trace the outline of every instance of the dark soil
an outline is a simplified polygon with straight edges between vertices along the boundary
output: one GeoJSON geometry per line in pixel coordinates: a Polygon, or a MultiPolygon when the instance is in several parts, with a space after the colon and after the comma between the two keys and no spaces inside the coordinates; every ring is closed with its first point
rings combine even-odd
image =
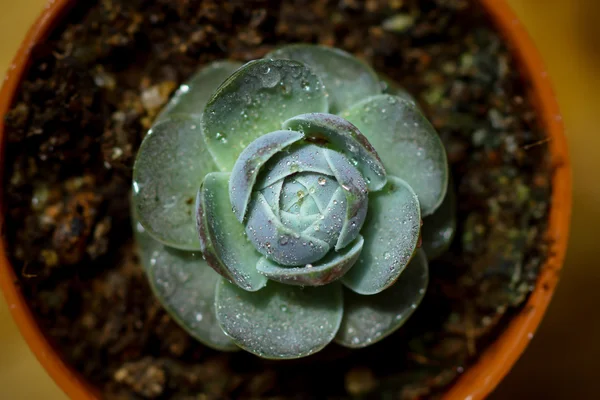
{"type": "Polygon", "coordinates": [[[545,233],[549,205],[551,169],[544,135],[527,96],[528,83],[523,81],[506,46],[479,9],[464,0],[322,0],[252,1],[190,0],[106,0],[80,2],[48,40],[33,49],[33,63],[11,112],[5,117],[8,127],[5,159],[6,235],[22,289],[43,328],[69,362],[109,398],[225,399],[230,398],[338,398],[349,395],[381,396],[381,391],[402,399],[433,397],[460,375],[499,333],[530,293],[547,252],[545,233]],[[431,283],[426,298],[405,328],[380,343],[355,352],[332,345],[321,354],[297,361],[266,361],[245,353],[228,354],[211,351],[193,340],[172,321],[153,297],[133,251],[128,206],[133,158],[147,128],[174,88],[202,64],[221,58],[248,60],[261,57],[275,45],[290,42],[317,42],[340,47],[367,59],[377,70],[394,78],[416,96],[443,139],[449,155],[459,205],[459,230],[449,253],[431,265],[431,283]]]}

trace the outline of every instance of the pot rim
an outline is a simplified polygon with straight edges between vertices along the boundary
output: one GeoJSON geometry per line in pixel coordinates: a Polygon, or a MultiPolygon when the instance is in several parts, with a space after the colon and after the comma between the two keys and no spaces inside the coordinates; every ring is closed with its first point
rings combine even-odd
{"type": "MultiPolygon", "coordinates": [[[[549,77],[538,52],[525,29],[505,0],[478,0],[493,20],[495,29],[499,31],[515,55],[525,81],[529,81],[531,89],[529,94],[548,136],[553,168],[551,206],[547,234],[550,244],[547,259],[539,274],[537,282],[526,303],[501,334],[458,379],[444,394],[443,398],[447,400],[476,400],[485,398],[496,387],[511,368],[525,349],[539,325],[556,287],[567,249],[572,199],[571,169],[562,119],[549,77]]],[[[38,360],[57,384],[71,399],[100,399],[100,392],[64,361],[40,328],[20,289],[18,280],[8,256],[4,235],[0,241],[0,286],[6,299],[11,314],[27,344],[38,360]]],[[[11,106],[21,81],[29,66],[31,51],[35,44],[45,39],[74,2],[69,0],[49,0],[44,10],[23,41],[6,75],[0,95],[0,116],[6,115],[11,106]]],[[[4,164],[0,161],[0,209],[4,210],[3,197],[4,164]]],[[[4,155],[4,119],[0,117],[0,155],[4,155]]],[[[4,214],[0,212],[0,226],[4,226],[4,214]]]]}

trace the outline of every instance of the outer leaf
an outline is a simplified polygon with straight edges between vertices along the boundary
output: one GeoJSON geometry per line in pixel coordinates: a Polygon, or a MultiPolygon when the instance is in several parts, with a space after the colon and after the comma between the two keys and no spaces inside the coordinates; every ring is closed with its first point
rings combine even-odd
{"type": "Polygon", "coordinates": [[[211,173],[206,176],[198,194],[196,203],[197,209],[196,217],[202,252],[205,256],[209,265],[224,277],[245,290],[252,291],[257,291],[266,285],[266,278],[257,272],[255,266],[260,257],[252,245],[248,242],[244,232],[244,227],[236,218],[231,210],[228,191],[229,173],[211,173]]]}
{"type": "Polygon", "coordinates": [[[337,115],[321,113],[312,113],[296,116],[286,121],[282,127],[302,132],[306,135],[307,140],[324,141],[333,145],[335,150],[341,151],[349,158],[366,179],[369,190],[372,191],[380,190],[386,183],[386,172],[375,150],[371,145],[366,138],[356,127],[337,115]]]}
{"type": "Polygon", "coordinates": [[[456,196],[453,189],[450,185],[442,203],[434,213],[423,220],[422,232],[423,248],[429,259],[432,260],[440,256],[448,250],[456,230],[456,196]]]}
{"type": "Polygon", "coordinates": [[[416,195],[407,183],[396,177],[388,175],[388,183],[382,191],[373,193],[370,200],[368,215],[369,219],[362,231],[365,242],[359,261],[354,266],[342,279],[345,286],[357,293],[367,295],[379,293],[394,284],[414,254],[419,238],[421,218],[418,200],[416,195]]]}
{"type": "Polygon", "coordinates": [[[232,171],[229,183],[229,194],[232,207],[238,221],[243,222],[253,187],[257,177],[263,165],[272,157],[279,152],[293,143],[298,141],[303,138],[303,134],[288,130],[282,130],[265,134],[254,141],[242,151],[235,164],[232,171]]]}
{"type": "Polygon", "coordinates": [[[203,128],[206,134],[206,143],[222,171],[230,171],[242,150],[250,143],[262,135],[280,129],[283,122],[293,116],[308,112],[326,112],[328,108],[324,89],[321,80],[305,65],[295,61],[285,60],[269,60],[263,59],[250,62],[239,69],[219,87],[207,105],[203,117],[203,128]]]}
{"type": "Polygon", "coordinates": [[[196,115],[199,118],[202,114],[207,102],[218,87],[224,81],[236,70],[243,65],[242,63],[224,60],[210,63],[203,67],[187,81],[180,86],[169,102],[157,118],[156,121],[160,121],[166,119],[170,116],[176,114],[196,115]]]}
{"type": "Polygon", "coordinates": [[[212,157],[206,148],[199,120],[185,116],[173,116],[155,125],[148,133],[141,145],[134,165],[133,178],[133,206],[140,222],[154,238],[172,247],[188,250],[200,250],[194,223],[194,200],[197,189],[206,174],[216,170],[212,157]]]}
{"type": "Polygon", "coordinates": [[[212,270],[202,258],[200,253],[187,252],[169,248],[151,238],[144,230],[141,224],[137,224],[135,233],[140,252],[141,262],[145,269],[152,289],[157,298],[175,321],[191,335],[204,344],[214,349],[228,351],[239,349],[223,332],[216,320],[215,309],[215,293],[216,285],[221,279],[217,273],[212,270]]]}
{"type": "Polygon", "coordinates": [[[385,166],[388,174],[398,176],[407,182],[417,194],[420,202],[422,212],[424,216],[432,214],[441,203],[445,195],[448,181],[448,170],[446,154],[442,142],[432,126],[413,103],[391,95],[379,95],[364,100],[341,114],[345,118],[358,127],[376,149],[385,166]]]}
{"type": "Polygon", "coordinates": [[[344,316],[335,341],[344,346],[354,348],[364,347],[381,340],[398,329],[408,320],[423,298],[428,284],[428,265],[426,256],[422,250],[418,250],[396,283],[388,289],[378,294],[370,296],[359,295],[349,290],[344,291],[344,316]]]}
{"type": "Polygon", "coordinates": [[[311,264],[301,267],[283,267],[264,258],[260,259],[257,265],[258,271],[265,275],[270,279],[289,285],[312,286],[320,286],[328,284],[338,279],[346,273],[357,261],[362,249],[364,241],[360,235],[351,246],[350,245],[338,252],[331,252],[323,259],[316,264],[311,264]]]}
{"type": "Polygon", "coordinates": [[[275,359],[289,359],[307,356],[320,350],[330,343],[339,327],[343,312],[342,287],[334,283],[326,286],[302,288],[270,282],[266,288],[257,293],[246,292],[223,280],[217,288],[216,302],[217,310],[217,319],[223,330],[240,347],[261,357],[275,359]]]}
{"type": "Polygon", "coordinates": [[[283,47],[268,54],[265,58],[275,58],[296,60],[306,64],[314,70],[321,78],[329,95],[330,112],[336,113],[349,107],[355,103],[369,96],[380,94],[381,89],[377,75],[369,66],[347,52],[329,47],[303,44],[296,44],[283,47]]]}

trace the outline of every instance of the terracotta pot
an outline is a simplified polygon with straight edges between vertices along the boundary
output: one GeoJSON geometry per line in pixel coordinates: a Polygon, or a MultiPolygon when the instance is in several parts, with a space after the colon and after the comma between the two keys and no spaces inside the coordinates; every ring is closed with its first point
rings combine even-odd
{"type": "MultiPolygon", "coordinates": [[[[504,0],[480,0],[516,56],[525,79],[531,83],[532,91],[530,95],[550,140],[548,144],[551,153],[554,170],[549,227],[547,234],[551,244],[548,259],[542,269],[535,289],[520,313],[512,319],[502,335],[480,355],[479,360],[466,371],[446,392],[445,399],[475,400],[484,398],[493,390],[512,367],[531,339],[545,312],[556,286],[566,251],[571,209],[571,173],[563,124],[547,73],[539,55],[524,28],[504,0]]],[[[20,290],[17,278],[7,256],[6,244],[3,239],[0,243],[0,284],[12,315],[27,343],[42,365],[69,397],[76,399],[94,399],[100,397],[98,390],[92,387],[64,361],[40,329],[20,290]]],[[[50,2],[23,42],[6,77],[0,96],[0,116],[4,116],[11,106],[21,80],[29,66],[30,52],[34,44],[44,40],[68,9],[71,2],[67,0],[55,0],[50,2]]],[[[4,118],[0,122],[0,150],[4,151],[4,118]]],[[[0,182],[0,191],[4,188],[4,182],[0,182]]],[[[5,222],[0,214],[0,226],[5,222]]],[[[0,206],[3,200],[0,192],[0,206]]]]}

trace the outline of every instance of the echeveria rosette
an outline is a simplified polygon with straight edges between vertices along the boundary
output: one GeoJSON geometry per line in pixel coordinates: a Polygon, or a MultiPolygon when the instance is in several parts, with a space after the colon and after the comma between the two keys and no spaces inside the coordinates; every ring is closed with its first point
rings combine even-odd
{"type": "Polygon", "coordinates": [[[198,340],[219,350],[233,350],[239,347],[266,358],[295,358],[312,354],[333,341],[348,347],[365,347],[398,329],[414,311],[425,293],[428,277],[427,255],[418,246],[423,236],[423,248],[437,254],[446,249],[453,232],[453,205],[446,195],[448,176],[446,156],[439,137],[410,97],[399,89],[382,91],[381,80],[369,66],[343,51],[312,45],[291,45],[278,49],[264,58],[243,65],[226,61],[209,64],[182,86],[158,118],[140,148],[134,170],[134,213],[141,258],[156,296],[175,319],[198,340]]]}

